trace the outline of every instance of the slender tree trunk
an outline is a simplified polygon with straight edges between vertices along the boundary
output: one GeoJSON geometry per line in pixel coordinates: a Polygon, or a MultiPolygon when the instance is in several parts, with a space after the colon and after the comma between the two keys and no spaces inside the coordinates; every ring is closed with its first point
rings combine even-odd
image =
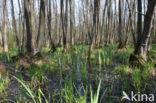
{"type": "Polygon", "coordinates": [[[124,48],[125,45],[123,39],[123,32],[122,19],[123,21],[122,16],[122,2],[124,1],[120,0],[119,1],[119,39],[118,43],[119,41],[118,49],[120,49],[124,48]]]}
{"type": "Polygon", "coordinates": [[[111,33],[110,34],[111,30],[111,26],[110,28],[111,24],[110,21],[111,23],[111,0],[109,0],[107,11],[107,37],[106,44],[104,45],[108,46],[109,44],[109,40],[111,33]]]}
{"type": "Polygon", "coordinates": [[[46,0],[41,0],[40,3],[40,10],[39,23],[38,37],[38,52],[41,53],[42,49],[43,42],[44,38],[45,30],[45,8],[46,0]]]}
{"type": "Polygon", "coordinates": [[[22,55],[24,55],[24,50],[25,44],[25,40],[26,28],[26,20],[25,18],[22,22],[23,29],[22,27],[23,32],[21,33],[23,33],[22,37],[22,41],[21,50],[22,55]]]}
{"type": "Polygon", "coordinates": [[[26,44],[27,52],[31,53],[32,51],[32,43],[31,45],[32,41],[31,43],[32,40],[31,27],[30,21],[29,16],[30,18],[29,11],[29,4],[28,0],[24,0],[24,5],[25,13],[26,27],[27,35],[27,39],[26,44]]]}
{"type": "Polygon", "coordinates": [[[34,13],[33,0],[30,0],[30,9],[31,7],[30,17],[31,31],[31,40],[32,38],[31,43],[32,47],[30,48],[32,48],[32,52],[34,52],[35,48],[35,38],[34,40],[35,35],[35,31],[34,18],[34,13]]]}
{"type": "Polygon", "coordinates": [[[74,30],[74,26],[73,28],[74,20],[73,22],[74,17],[73,10],[73,0],[69,0],[70,2],[70,38],[72,39],[70,39],[72,47],[74,44],[74,31],[73,33],[74,30]]]}
{"type": "Polygon", "coordinates": [[[65,28],[64,15],[64,2],[63,1],[65,0],[61,0],[61,19],[62,25],[63,37],[63,45],[65,46],[67,42],[66,39],[66,34],[65,36],[66,32],[65,34],[65,28]]]}
{"type": "Polygon", "coordinates": [[[16,23],[14,12],[14,7],[13,0],[11,0],[12,12],[12,19],[14,30],[16,37],[16,42],[18,49],[18,53],[20,56],[20,46],[19,41],[17,28],[16,23]]]}
{"type": "MultiPolygon", "coordinates": [[[[24,54],[25,45],[25,41],[26,29],[26,22],[25,13],[24,15],[24,16],[22,20],[22,32],[21,45],[21,52],[23,56],[24,54]]],[[[25,8],[26,7],[22,6],[22,10],[25,12],[25,8]]],[[[22,4],[25,4],[23,2],[25,1],[23,1],[22,4]]],[[[22,18],[22,17],[21,16],[21,18],[22,18]]]]}
{"type": "Polygon", "coordinates": [[[57,8],[58,8],[57,4],[57,0],[53,0],[53,4],[52,2],[54,11],[55,17],[55,27],[56,29],[54,31],[54,35],[56,36],[56,40],[55,38],[57,45],[62,42],[59,42],[60,37],[59,39],[60,33],[58,35],[58,13],[57,8]]]}
{"type": "Polygon", "coordinates": [[[122,0],[119,0],[119,41],[122,41],[122,0]]]}
{"type": "Polygon", "coordinates": [[[89,31],[89,2],[90,1],[86,0],[85,5],[86,3],[86,23],[85,28],[86,26],[85,30],[86,28],[86,43],[89,44],[91,40],[89,34],[90,36],[89,31]]]}
{"type": "Polygon", "coordinates": [[[138,36],[137,34],[137,45],[136,46],[141,44],[140,38],[142,37],[142,0],[138,0],[138,19],[137,32],[138,36]]]}
{"type": "Polygon", "coordinates": [[[4,21],[3,26],[4,24],[4,31],[3,29],[4,32],[3,37],[4,51],[7,52],[8,52],[8,48],[7,37],[7,14],[6,16],[7,8],[6,10],[7,6],[6,8],[7,4],[6,6],[7,0],[3,0],[3,11],[4,21]]]}
{"type": "Polygon", "coordinates": [[[99,12],[100,8],[100,0],[94,0],[94,8],[93,21],[93,34],[92,32],[93,36],[91,47],[91,51],[92,51],[96,43],[96,41],[98,34],[99,18],[99,16],[100,10],[99,12]]]}
{"type": "Polygon", "coordinates": [[[56,51],[56,48],[52,40],[51,33],[51,0],[49,0],[49,6],[48,19],[48,23],[49,37],[51,49],[53,52],[56,51]]]}
{"type": "Polygon", "coordinates": [[[133,22],[133,18],[132,18],[134,13],[131,11],[134,11],[135,7],[134,9],[135,2],[135,0],[132,6],[131,4],[133,3],[130,4],[128,0],[126,0],[128,5],[129,13],[129,18],[131,31],[132,36],[133,40],[134,47],[136,44],[136,40],[134,27],[133,22]],[[132,8],[132,9],[131,10],[131,8],[132,8]]]}
{"type": "MultiPolygon", "coordinates": [[[[20,30],[19,28],[19,34],[22,34],[23,29],[22,31],[23,28],[22,25],[23,20],[22,22],[22,16],[23,18],[22,14],[22,10],[21,5],[23,3],[20,3],[20,0],[18,0],[19,14],[19,26],[20,30]]],[[[23,55],[22,50],[22,37],[24,36],[20,36],[19,40],[20,50],[21,48],[20,52],[22,56],[23,55]]]]}
{"type": "Polygon", "coordinates": [[[88,62],[90,66],[90,57],[94,47],[95,47],[97,37],[99,34],[98,35],[99,31],[98,33],[99,27],[99,23],[100,9],[100,0],[94,0],[94,8],[93,21],[93,27],[92,34],[93,36],[91,45],[88,52],[88,62]]]}
{"type": "MultiPolygon", "coordinates": [[[[18,34],[23,34],[20,32],[22,32],[21,28],[22,30],[22,24],[21,26],[22,22],[22,18],[21,13],[22,15],[21,7],[20,0],[18,0],[18,4],[19,12],[19,18],[18,16],[19,20],[18,19],[19,23],[19,28],[20,28],[18,32],[18,34]]],[[[21,43],[22,39],[20,39],[19,37],[19,46],[21,43]]],[[[22,38],[22,36],[20,37],[22,38]]]]}
{"type": "Polygon", "coordinates": [[[68,30],[68,0],[66,0],[66,4],[65,15],[65,28],[66,40],[66,51],[68,48],[69,39],[68,35],[69,37],[68,30]]]}
{"type": "Polygon", "coordinates": [[[99,47],[100,39],[100,32],[99,31],[101,23],[100,24],[101,21],[100,12],[101,0],[98,0],[98,4],[97,13],[97,30],[96,43],[97,47],[99,47]]]}
{"type": "MultiPolygon", "coordinates": [[[[101,33],[102,31],[101,43],[103,43],[105,31],[105,26],[106,28],[105,24],[106,24],[105,20],[105,16],[106,10],[108,4],[108,0],[106,0],[105,3],[103,11],[103,15],[102,24],[102,28],[101,33]]],[[[106,40],[106,42],[107,42],[107,41],[106,40]]],[[[107,46],[107,43],[106,44],[107,46]]]]}

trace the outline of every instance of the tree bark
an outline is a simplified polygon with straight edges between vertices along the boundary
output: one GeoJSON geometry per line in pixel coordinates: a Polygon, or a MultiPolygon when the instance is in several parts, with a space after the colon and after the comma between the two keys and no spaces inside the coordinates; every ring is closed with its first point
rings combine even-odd
{"type": "Polygon", "coordinates": [[[73,28],[74,29],[73,25],[74,23],[73,18],[74,20],[73,7],[73,0],[69,0],[70,2],[70,39],[72,47],[74,44],[74,33],[73,30],[74,32],[73,28]]]}
{"type": "Polygon", "coordinates": [[[110,23],[112,19],[111,16],[111,0],[109,0],[107,11],[107,37],[106,44],[104,45],[108,46],[110,42],[109,40],[111,35],[111,26],[110,28],[111,24],[112,23],[110,23]]]}
{"type": "Polygon", "coordinates": [[[94,0],[94,8],[93,21],[93,33],[92,31],[93,37],[91,47],[91,51],[92,51],[96,43],[96,39],[98,35],[98,29],[99,21],[99,17],[100,13],[99,15],[100,11],[99,12],[100,8],[100,0],[94,0]]]}
{"type": "MultiPolygon", "coordinates": [[[[102,26],[101,33],[102,31],[101,43],[103,43],[105,31],[105,26],[106,22],[105,21],[105,17],[106,9],[108,4],[108,0],[106,0],[105,3],[103,11],[103,13],[102,17],[103,15],[102,20],[102,26]]],[[[115,4],[116,6],[116,2],[115,0],[115,4]]],[[[107,42],[106,40],[106,44],[107,46],[107,42]]]]}
{"type": "Polygon", "coordinates": [[[140,40],[142,39],[140,39],[142,36],[142,0],[138,0],[138,20],[137,24],[138,22],[137,29],[137,42],[136,46],[139,45],[140,45],[141,41],[140,40]]]}
{"type": "Polygon", "coordinates": [[[118,43],[119,41],[118,49],[123,49],[125,45],[123,39],[122,40],[123,36],[123,32],[122,19],[122,2],[124,1],[120,0],[119,1],[119,39],[118,43]]]}
{"type": "Polygon", "coordinates": [[[61,0],[60,4],[61,2],[61,19],[62,25],[63,37],[63,45],[65,46],[67,42],[66,40],[65,29],[64,14],[64,2],[63,1],[65,0],[61,0]]]}
{"type": "Polygon", "coordinates": [[[32,52],[34,52],[35,48],[35,37],[34,39],[35,35],[35,31],[34,18],[34,10],[33,6],[34,8],[33,3],[35,1],[31,0],[30,1],[30,10],[31,8],[30,17],[31,31],[31,40],[32,38],[31,43],[32,47],[30,48],[32,48],[32,52]]]}
{"type": "Polygon", "coordinates": [[[56,40],[57,45],[61,43],[62,42],[59,42],[60,37],[59,39],[60,33],[58,33],[58,19],[59,21],[58,16],[58,14],[57,7],[58,9],[57,0],[53,0],[53,4],[52,2],[53,6],[53,7],[55,18],[55,28],[57,29],[54,30],[54,34],[56,37],[55,42],[56,40]]]}
{"type": "Polygon", "coordinates": [[[66,40],[66,51],[68,48],[69,39],[68,34],[69,36],[68,31],[68,0],[66,0],[66,4],[65,13],[65,28],[66,40]]]}
{"type": "Polygon", "coordinates": [[[14,7],[13,0],[11,0],[12,12],[12,19],[14,30],[16,37],[16,42],[18,49],[18,53],[20,56],[20,46],[19,41],[17,28],[16,23],[14,12],[14,7]]]}
{"type": "Polygon", "coordinates": [[[31,32],[32,34],[31,29],[30,19],[29,8],[29,1],[28,0],[24,0],[24,10],[25,8],[24,12],[25,10],[25,15],[26,25],[27,37],[26,46],[27,52],[31,53],[32,51],[32,36],[31,32]]]}
{"type": "Polygon", "coordinates": [[[85,26],[86,32],[86,42],[88,45],[91,41],[90,35],[89,31],[90,33],[89,28],[89,2],[90,1],[86,0],[85,5],[86,3],[86,22],[85,26]]]}
{"type": "Polygon", "coordinates": [[[7,0],[3,0],[3,10],[4,22],[3,21],[4,29],[3,40],[4,48],[4,52],[8,52],[8,48],[7,37],[7,16],[6,14],[7,10],[6,8],[7,4],[6,6],[7,0]]]}
{"type": "Polygon", "coordinates": [[[43,39],[45,32],[45,6],[46,0],[41,0],[40,3],[40,10],[39,23],[38,37],[38,52],[41,53],[42,49],[43,41],[44,37],[43,39]]]}
{"type": "Polygon", "coordinates": [[[56,51],[56,48],[52,40],[51,33],[51,0],[49,0],[49,6],[48,19],[48,23],[49,37],[51,49],[53,52],[56,51]]]}
{"type": "MultiPolygon", "coordinates": [[[[24,55],[24,50],[25,50],[25,35],[26,35],[26,18],[25,18],[25,13],[22,21],[21,53],[22,53],[22,55],[24,55]]],[[[23,10],[25,12],[25,7],[24,6],[22,6],[22,10],[21,11],[23,10]]],[[[23,4],[23,1],[22,4],[23,4]]],[[[21,18],[22,18],[22,15],[21,18]]],[[[19,1],[19,0],[18,0],[19,1]]],[[[22,12],[21,12],[22,13],[22,12]]]]}
{"type": "Polygon", "coordinates": [[[98,35],[99,31],[98,33],[99,28],[97,27],[99,27],[99,23],[100,9],[100,0],[94,0],[94,7],[93,20],[93,27],[92,34],[93,36],[91,45],[88,52],[88,62],[90,66],[90,57],[94,47],[95,47],[97,37],[99,34],[98,35]]]}
{"type": "Polygon", "coordinates": [[[133,23],[133,18],[132,18],[134,14],[133,12],[135,8],[134,9],[135,2],[135,0],[132,6],[131,4],[133,3],[130,4],[128,0],[126,0],[128,5],[129,13],[129,15],[130,27],[133,40],[133,43],[135,47],[136,43],[135,31],[133,23]],[[132,9],[131,10],[131,8],[132,8],[132,9]]]}

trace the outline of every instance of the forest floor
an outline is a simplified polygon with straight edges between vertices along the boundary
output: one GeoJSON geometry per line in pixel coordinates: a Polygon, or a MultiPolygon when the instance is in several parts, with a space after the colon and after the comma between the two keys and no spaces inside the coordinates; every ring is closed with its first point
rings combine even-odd
{"type": "MultiPolygon", "coordinates": [[[[84,45],[76,46],[75,45],[74,49],[69,49],[68,53],[64,53],[62,47],[58,48],[56,52],[54,53],[49,52],[49,48],[44,47],[43,52],[43,58],[32,57],[27,55],[22,58],[17,58],[17,48],[11,48],[9,53],[0,53],[0,67],[4,66],[0,70],[6,69],[6,73],[2,73],[0,83],[0,103],[10,102],[17,103],[29,103],[33,102],[38,103],[121,103],[122,93],[124,91],[129,94],[132,90],[136,93],[140,92],[148,94],[149,93],[156,93],[156,54],[150,52],[150,62],[145,64],[144,68],[131,67],[128,62],[130,56],[133,52],[133,47],[128,45],[126,50],[117,51],[117,45],[112,45],[108,47],[103,47],[99,49],[94,50],[91,56],[90,65],[89,65],[87,60],[88,52],[88,46],[84,45]]],[[[152,46],[152,50],[156,51],[156,46],[152,46]]],[[[128,101],[123,101],[126,103],[128,101]]]]}

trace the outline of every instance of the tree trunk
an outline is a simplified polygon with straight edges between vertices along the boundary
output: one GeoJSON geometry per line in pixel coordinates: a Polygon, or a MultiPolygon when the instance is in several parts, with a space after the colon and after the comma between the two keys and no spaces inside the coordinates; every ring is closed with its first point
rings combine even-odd
{"type": "Polygon", "coordinates": [[[63,1],[65,0],[61,0],[61,19],[62,25],[63,37],[63,45],[65,46],[67,42],[66,40],[65,29],[64,16],[64,2],[63,1]]]}
{"type": "Polygon", "coordinates": [[[142,37],[142,0],[138,0],[138,20],[137,24],[138,22],[137,29],[137,35],[138,33],[137,38],[137,42],[136,46],[141,44],[141,43],[140,39],[141,40],[140,38],[142,37]]]}
{"type": "Polygon", "coordinates": [[[31,40],[32,38],[31,43],[32,47],[30,48],[32,48],[32,52],[34,52],[35,48],[35,38],[34,40],[35,35],[35,31],[34,18],[34,10],[33,6],[34,8],[33,3],[35,1],[31,0],[30,1],[30,9],[31,7],[30,17],[31,31],[31,40]]]}
{"type": "Polygon", "coordinates": [[[119,41],[118,49],[123,49],[125,46],[125,44],[123,40],[123,32],[122,19],[122,2],[124,1],[120,0],[119,1],[119,39],[118,43],[119,41]]]}
{"type": "Polygon", "coordinates": [[[31,30],[31,26],[29,16],[30,18],[29,11],[29,1],[28,0],[24,0],[24,4],[25,14],[26,25],[27,37],[26,46],[27,52],[31,53],[32,51],[32,43],[31,45],[32,41],[32,37],[31,30]]]}
{"type": "Polygon", "coordinates": [[[74,44],[74,33],[73,30],[74,32],[73,28],[74,29],[73,25],[74,23],[73,18],[74,20],[73,7],[73,0],[70,0],[70,38],[72,39],[70,39],[72,47],[74,44]]]}
{"type": "Polygon", "coordinates": [[[4,21],[3,26],[4,24],[4,32],[3,37],[4,51],[7,52],[8,52],[8,48],[7,37],[7,14],[6,16],[7,9],[6,8],[7,4],[6,6],[7,0],[3,0],[3,9],[4,21]]]}
{"type": "Polygon", "coordinates": [[[111,30],[111,26],[110,28],[111,22],[110,24],[111,20],[111,0],[109,0],[107,11],[107,37],[106,44],[104,45],[108,46],[110,42],[109,41],[109,40],[111,33],[110,34],[111,30]]]}
{"type": "Polygon", "coordinates": [[[89,44],[91,40],[89,34],[90,36],[89,31],[89,2],[90,1],[86,0],[85,5],[86,3],[86,23],[85,28],[86,26],[85,30],[86,28],[86,43],[89,44]]]}
{"type": "Polygon", "coordinates": [[[66,4],[65,13],[65,28],[66,40],[66,51],[68,48],[69,39],[68,34],[68,0],[66,0],[66,4]]]}
{"type": "MultiPolygon", "coordinates": [[[[24,55],[25,43],[25,35],[27,34],[26,31],[26,22],[25,13],[22,21],[22,32],[21,45],[21,51],[22,55],[24,55]]],[[[22,5],[22,10],[21,11],[23,10],[24,11],[25,11],[25,7],[23,6],[22,5]]],[[[18,0],[18,1],[19,1],[20,0],[18,0]]],[[[22,4],[23,4],[23,3],[22,2],[22,4]]],[[[21,12],[21,13],[22,13],[23,12],[21,12]]]]}
{"type": "Polygon", "coordinates": [[[14,7],[13,0],[11,0],[12,12],[12,19],[14,30],[16,37],[16,42],[18,49],[18,53],[20,56],[20,47],[18,35],[16,23],[14,12],[14,7]]]}
{"type": "Polygon", "coordinates": [[[144,61],[147,61],[148,55],[147,56],[148,52],[148,45],[150,37],[150,34],[152,33],[150,33],[152,25],[152,21],[154,12],[154,9],[156,4],[156,0],[148,0],[148,5],[147,10],[144,21],[144,27],[142,35],[142,37],[138,36],[141,37],[137,39],[140,41],[141,41],[141,43],[135,47],[135,49],[134,54],[131,55],[130,60],[130,61],[133,66],[133,62],[138,61],[140,61],[140,59],[144,61]]]}
{"type": "Polygon", "coordinates": [[[49,0],[49,6],[48,19],[48,23],[49,37],[51,49],[53,52],[56,51],[56,48],[52,40],[51,33],[51,0],[49,0]]]}
{"type": "MultiPolygon", "coordinates": [[[[19,29],[20,27],[19,32],[20,36],[23,32],[21,31],[24,31],[22,25],[22,21],[23,23],[22,19],[23,15],[22,17],[22,10],[21,6],[22,2],[20,4],[20,0],[18,0],[18,4],[19,12],[19,29]]],[[[22,41],[23,37],[22,35],[19,39],[20,53],[22,55],[24,55],[24,51],[23,53],[22,48],[23,50],[22,45],[22,41]]],[[[24,35],[24,34],[23,33],[23,35],[24,35]]]]}
{"type": "Polygon", "coordinates": [[[57,0],[53,0],[53,4],[52,2],[53,6],[53,8],[55,16],[55,28],[57,29],[54,30],[54,34],[56,37],[56,39],[55,40],[57,45],[61,43],[62,42],[59,42],[60,37],[59,39],[60,33],[58,33],[58,19],[59,21],[58,16],[58,14],[57,7],[58,9],[57,0]]]}
{"type": "Polygon", "coordinates": [[[92,51],[96,43],[96,39],[98,35],[98,31],[99,21],[99,16],[100,10],[99,12],[100,8],[100,0],[94,0],[94,8],[93,21],[93,33],[92,31],[93,37],[91,47],[90,51],[91,50],[92,51]]]}
{"type": "Polygon", "coordinates": [[[100,0],[94,0],[94,7],[93,20],[93,27],[92,34],[93,36],[91,45],[88,52],[88,62],[90,66],[90,57],[94,47],[95,47],[97,37],[99,32],[98,31],[99,22],[100,10],[100,0]]]}
{"type": "Polygon", "coordinates": [[[142,41],[140,46],[141,46],[140,50],[141,48],[141,55],[145,58],[143,59],[147,60],[148,44],[150,40],[150,34],[152,33],[150,33],[152,25],[153,16],[156,3],[156,0],[148,0],[148,8],[147,12],[145,16],[144,27],[142,37],[140,37],[141,41],[142,41]]]}
{"type": "MultiPolygon", "coordinates": [[[[101,43],[103,43],[104,38],[103,40],[105,32],[105,26],[106,22],[105,21],[105,17],[106,9],[108,4],[108,0],[106,0],[105,3],[103,11],[103,13],[102,17],[103,15],[102,19],[103,17],[102,22],[102,30],[101,31],[103,36],[101,38],[101,43]]],[[[107,46],[107,42],[106,40],[106,44],[107,46]]]]}
{"type": "Polygon", "coordinates": [[[44,37],[43,39],[45,32],[45,6],[46,0],[41,0],[40,3],[40,10],[39,23],[38,37],[38,52],[41,53],[42,49],[43,41],[44,37]]]}
{"type": "Polygon", "coordinates": [[[134,11],[135,7],[134,9],[135,2],[135,0],[132,6],[131,4],[133,3],[130,4],[128,0],[126,0],[128,5],[129,13],[129,18],[131,31],[132,36],[133,40],[133,43],[135,47],[136,43],[135,31],[133,23],[133,18],[132,18],[134,13],[133,14],[132,10],[134,11]],[[132,9],[131,9],[131,8],[132,8],[132,9]]]}

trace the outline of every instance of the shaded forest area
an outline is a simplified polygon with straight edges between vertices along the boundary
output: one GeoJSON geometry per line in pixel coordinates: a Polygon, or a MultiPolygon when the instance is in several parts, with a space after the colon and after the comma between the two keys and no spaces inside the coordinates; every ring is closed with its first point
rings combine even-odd
{"type": "MultiPolygon", "coordinates": [[[[0,103],[120,103],[143,102],[148,101],[147,96],[141,97],[137,96],[138,98],[134,100],[130,100],[122,99],[123,91],[129,95],[133,92],[137,94],[156,94],[156,15],[156,0],[0,0],[0,103]]],[[[156,98],[153,97],[152,102],[156,102],[156,98]]]]}

